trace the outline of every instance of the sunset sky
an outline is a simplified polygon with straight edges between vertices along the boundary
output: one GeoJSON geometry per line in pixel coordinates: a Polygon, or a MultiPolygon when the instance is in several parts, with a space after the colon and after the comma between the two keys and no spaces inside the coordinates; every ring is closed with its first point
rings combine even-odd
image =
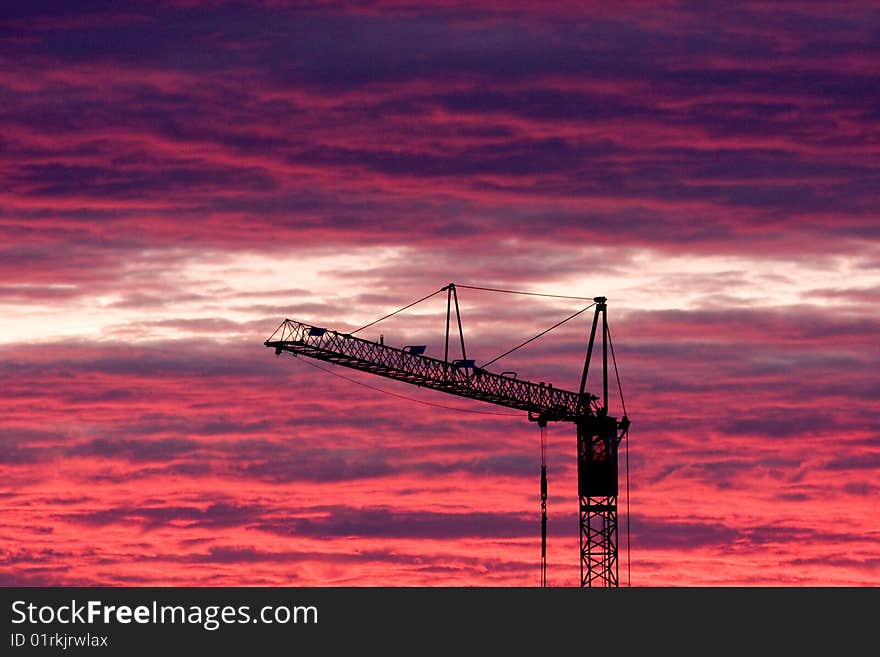
{"type": "MultiPolygon", "coordinates": [[[[584,297],[604,295],[631,428],[629,444],[629,548],[622,514],[621,581],[636,586],[880,586],[880,6],[875,2],[484,2],[480,0],[289,3],[271,0],[10,1],[0,11],[0,581],[2,585],[535,586],[540,583],[539,430],[524,414],[322,364],[348,381],[262,346],[284,317],[348,332],[451,283],[584,297]]],[[[584,301],[459,290],[468,356],[483,363],[585,306],[584,301]]],[[[574,426],[549,425],[549,584],[575,587],[579,562],[574,426]]],[[[591,317],[588,312],[489,367],[571,390],[578,387],[591,317]]],[[[427,344],[427,355],[442,358],[446,297],[439,295],[359,334],[392,345],[427,344]]],[[[610,412],[621,413],[615,387],[610,412]]]]}

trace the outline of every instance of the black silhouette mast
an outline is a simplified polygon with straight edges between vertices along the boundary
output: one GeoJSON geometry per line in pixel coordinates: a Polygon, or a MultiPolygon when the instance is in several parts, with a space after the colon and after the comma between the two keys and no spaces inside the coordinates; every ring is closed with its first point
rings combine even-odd
{"type": "MultiPolygon", "coordinates": [[[[352,335],[384,318],[348,333],[285,319],[264,344],[278,355],[284,352],[307,357],[463,397],[523,411],[543,429],[549,421],[573,422],[577,430],[578,488],[580,515],[580,586],[615,587],[619,585],[618,566],[617,447],[628,431],[629,421],[625,414],[620,420],[608,415],[608,339],[606,298],[594,297],[595,311],[579,391],[575,392],[519,379],[512,373],[497,374],[475,365],[475,361],[467,358],[455,283],[451,283],[421,301],[442,291],[447,291],[446,342],[443,361],[424,355],[425,345],[411,345],[398,348],[352,335]],[[602,398],[587,393],[586,386],[592,355],[597,338],[602,342],[602,398]],[[449,361],[449,335],[453,306],[456,313],[462,358],[449,361]]],[[[546,583],[546,467],[542,460],[541,485],[542,509],[542,585],[546,583]]]]}

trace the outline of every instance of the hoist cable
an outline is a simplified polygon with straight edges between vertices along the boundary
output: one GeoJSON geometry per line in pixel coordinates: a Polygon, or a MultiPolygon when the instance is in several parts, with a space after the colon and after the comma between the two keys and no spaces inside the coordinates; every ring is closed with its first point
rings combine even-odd
{"type": "Polygon", "coordinates": [[[546,454],[546,424],[539,424],[540,432],[541,472],[540,488],[541,496],[541,587],[547,587],[547,556],[546,552],[547,540],[547,490],[548,486],[547,479],[546,454]]]}
{"type": "Polygon", "coordinates": [[[443,409],[461,412],[507,417],[521,417],[521,414],[515,413],[503,413],[460,408],[448,406],[414,398],[389,391],[343,375],[321,366],[306,360],[302,360],[303,363],[337,377],[375,391],[380,392],[401,399],[425,405],[443,409]]]}

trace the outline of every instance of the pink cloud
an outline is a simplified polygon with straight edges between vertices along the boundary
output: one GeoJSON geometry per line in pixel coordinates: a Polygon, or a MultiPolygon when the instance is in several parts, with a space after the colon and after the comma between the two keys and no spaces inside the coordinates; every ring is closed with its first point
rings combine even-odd
{"type": "MultiPolygon", "coordinates": [[[[0,522],[0,582],[11,584],[534,585],[537,579],[537,428],[521,419],[439,409],[497,410],[345,371],[347,377],[428,403],[408,402],[272,355],[261,343],[284,316],[330,322],[397,308],[419,291],[453,280],[529,289],[620,281],[697,298],[677,310],[622,306],[612,328],[631,415],[634,584],[873,584],[879,582],[873,500],[877,467],[877,283],[876,74],[871,3],[850,3],[845,14],[814,3],[746,3],[734,9],[685,4],[530,3],[320,3],[306,10],[272,2],[254,3],[254,13],[181,1],[128,7],[125,13],[46,12],[36,5],[1,23],[0,303],[15,340],[0,332],[0,493],[7,511],[0,522]],[[789,280],[802,305],[741,297],[753,280],[779,283],[807,272],[809,281],[789,280]],[[266,282],[272,263],[317,263],[327,271],[285,271],[289,283],[266,282]],[[675,258],[712,260],[718,271],[689,275],[668,264],[675,258]],[[338,286],[318,296],[306,280],[319,274],[338,286]]],[[[551,425],[551,582],[570,585],[577,577],[572,427],[551,425]]],[[[473,355],[487,359],[576,309],[514,302],[487,306],[475,294],[466,325],[473,355]]],[[[508,358],[503,367],[571,389],[580,374],[586,330],[579,324],[508,358]]],[[[419,337],[436,354],[442,339],[440,324],[426,314],[377,326],[393,342],[419,337]]]]}

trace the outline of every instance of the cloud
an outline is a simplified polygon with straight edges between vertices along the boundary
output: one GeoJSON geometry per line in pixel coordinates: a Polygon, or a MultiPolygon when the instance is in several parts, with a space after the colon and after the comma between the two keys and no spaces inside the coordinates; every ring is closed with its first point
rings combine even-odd
{"type": "MultiPolygon", "coordinates": [[[[872,189],[865,103],[875,80],[859,67],[822,67],[810,44],[810,23],[774,24],[792,45],[782,52],[774,38],[754,29],[748,15],[765,17],[761,6],[722,18],[731,23],[709,48],[700,11],[679,7],[673,24],[592,8],[593,20],[564,22],[526,5],[511,9],[537,20],[474,20],[471,12],[454,6],[452,15],[347,13],[344,7],[300,13],[275,8],[253,15],[226,6],[209,12],[164,6],[146,22],[146,7],[132,8],[124,25],[88,13],[88,19],[52,30],[38,19],[16,25],[33,36],[29,47],[60,66],[10,69],[3,80],[16,92],[7,110],[10,173],[6,217],[13,230],[54,245],[60,238],[127,249],[186,241],[225,249],[271,247],[279,242],[421,244],[469,239],[478,245],[505,235],[547,242],[549,221],[555,235],[577,241],[617,245],[620,225],[626,225],[628,243],[676,251],[684,240],[691,250],[772,250],[791,256],[809,248],[819,251],[831,234],[849,249],[858,248],[844,239],[871,237],[872,189]],[[222,44],[212,40],[224,20],[237,22],[222,44]],[[197,56],[190,45],[207,41],[212,57],[197,56]],[[48,106],[41,99],[48,93],[63,93],[63,102],[48,106]],[[135,58],[132,43],[153,43],[135,58]],[[768,67],[767,58],[783,57],[786,65],[768,67]],[[274,30],[259,16],[277,16],[274,30]],[[454,21],[454,11],[464,11],[470,20],[454,21]],[[212,220],[179,220],[209,214],[212,220]]],[[[831,57],[852,56],[861,51],[855,17],[837,21],[822,33],[831,57]]]]}
{"type": "MultiPolygon", "coordinates": [[[[8,503],[0,535],[15,551],[0,577],[15,584],[194,584],[532,583],[539,434],[526,420],[448,410],[500,410],[331,366],[367,388],[273,354],[261,344],[285,315],[350,331],[452,281],[508,289],[609,296],[615,355],[629,415],[634,547],[647,583],[875,583],[870,471],[876,468],[878,197],[876,6],[851,2],[845,11],[812,3],[685,4],[484,2],[321,2],[307,8],[270,2],[35,2],[14,4],[0,21],[0,146],[0,494],[8,503]],[[820,526],[829,505],[847,505],[835,531],[820,526]],[[358,536],[361,552],[351,553],[348,536],[358,536]],[[744,575],[742,558],[762,574],[744,575]],[[848,560],[821,559],[844,549],[848,560]]],[[[468,354],[484,362],[581,308],[581,303],[459,289],[468,354]]],[[[496,363],[520,377],[572,389],[579,383],[590,316],[586,315],[496,363]]],[[[441,296],[363,332],[390,345],[426,344],[430,355],[444,352],[445,300],[441,296]]],[[[576,514],[573,428],[550,426],[553,526],[572,541],[576,514]]],[[[578,565],[561,548],[550,556],[562,575],[578,565]]],[[[623,412],[611,380],[611,413],[623,412]]],[[[601,388],[594,366],[587,389],[601,388]]]]}
{"type": "Polygon", "coordinates": [[[184,527],[213,528],[220,528],[240,525],[251,521],[255,515],[261,511],[260,507],[247,506],[218,502],[204,508],[189,506],[147,506],[134,508],[124,507],[109,508],[92,512],[70,513],[59,516],[58,519],[68,522],[98,527],[114,524],[139,524],[146,530],[154,530],[170,525],[177,524],[184,527]]]}
{"type": "Polygon", "coordinates": [[[665,520],[637,516],[632,519],[632,531],[635,543],[642,549],[674,548],[680,550],[696,550],[710,546],[727,545],[737,540],[741,534],[736,528],[727,526],[723,523],[716,521],[695,521],[689,522],[665,520]]]}
{"type": "Polygon", "coordinates": [[[534,535],[534,521],[514,514],[416,512],[403,512],[388,508],[354,508],[341,506],[330,508],[326,514],[315,518],[289,519],[261,523],[258,528],[262,530],[283,535],[307,536],[326,538],[352,536],[398,538],[430,538],[437,539],[476,538],[509,538],[534,535]]]}
{"type": "Polygon", "coordinates": [[[66,451],[68,456],[98,456],[104,458],[120,457],[139,462],[166,461],[191,454],[198,449],[199,443],[191,440],[177,439],[149,440],[133,440],[113,441],[105,439],[97,439],[75,445],[66,451]]]}
{"type": "Polygon", "coordinates": [[[832,459],[826,463],[824,467],[830,470],[838,471],[869,469],[876,469],[880,468],[880,453],[865,453],[844,456],[832,459]]]}

